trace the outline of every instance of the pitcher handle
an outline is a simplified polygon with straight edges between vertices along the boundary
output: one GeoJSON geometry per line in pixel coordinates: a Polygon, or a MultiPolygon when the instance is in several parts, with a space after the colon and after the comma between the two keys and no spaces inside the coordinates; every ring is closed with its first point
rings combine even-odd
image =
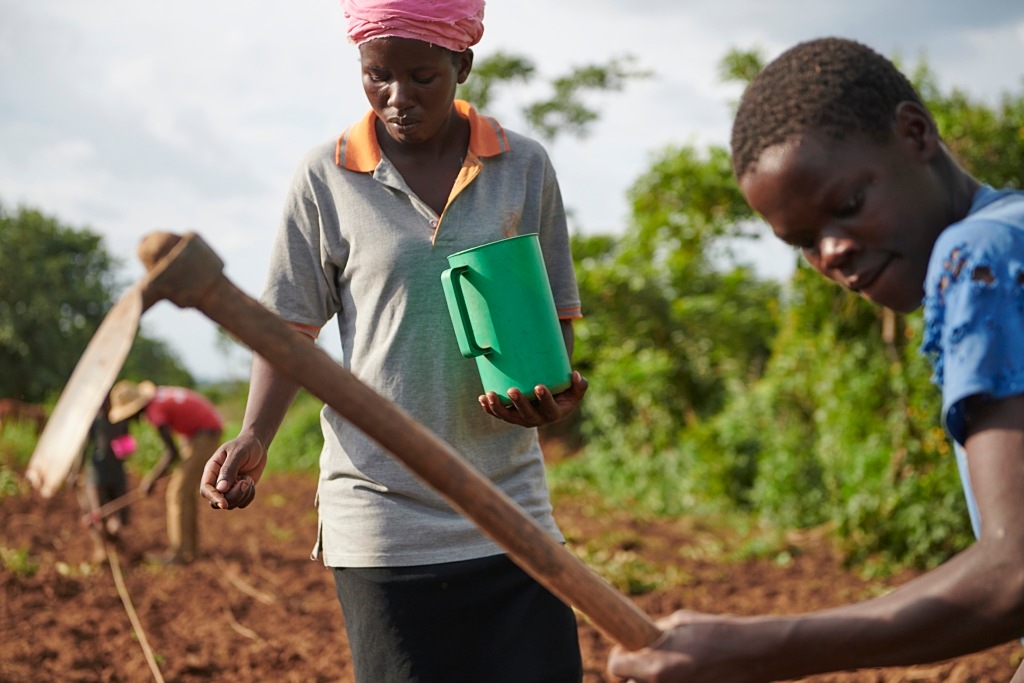
{"type": "Polygon", "coordinates": [[[464,265],[450,268],[442,272],[441,277],[443,287],[460,351],[465,358],[472,358],[486,354],[489,349],[482,348],[476,341],[472,332],[472,325],[465,299],[460,282],[465,273],[469,270],[469,266],[464,265]]]}

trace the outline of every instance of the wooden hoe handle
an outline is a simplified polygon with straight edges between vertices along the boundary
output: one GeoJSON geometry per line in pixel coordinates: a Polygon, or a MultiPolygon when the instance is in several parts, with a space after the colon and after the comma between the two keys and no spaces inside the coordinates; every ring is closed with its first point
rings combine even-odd
{"type": "Polygon", "coordinates": [[[653,645],[662,635],[661,630],[633,603],[577,558],[451,447],[393,403],[380,396],[299,333],[231,283],[222,273],[222,262],[195,233],[182,237],[156,232],[145,239],[139,252],[163,256],[149,260],[150,272],[143,299],[150,302],[152,296],[169,299],[180,306],[197,308],[368,435],[448,500],[452,506],[508,551],[511,558],[545,587],[588,617],[600,631],[630,651],[653,645]]]}

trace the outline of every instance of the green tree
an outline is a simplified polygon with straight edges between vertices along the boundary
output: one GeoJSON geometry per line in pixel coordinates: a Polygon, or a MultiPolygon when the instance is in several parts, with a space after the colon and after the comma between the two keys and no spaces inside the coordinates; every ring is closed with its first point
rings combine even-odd
{"type": "MultiPolygon", "coordinates": [[[[105,249],[102,238],[90,230],[71,228],[33,208],[20,207],[12,213],[0,204],[0,394],[34,402],[43,402],[60,392],[89,341],[113,302],[118,284],[115,271],[119,264],[105,249]]],[[[157,382],[165,375],[180,380],[193,381],[162,344],[140,337],[136,342],[131,361],[142,372],[153,372],[157,382]]]]}
{"type": "Polygon", "coordinates": [[[654,510],[669,514],[683,511],[688,487],[703,488],[705,484],[690,477],[696,453],[686,445],[685,431],[717,413],[727,401],[731,384],[747,384],[762,374],[777,323],[779,285],[758,278],[752,270],[736,260],[729,246],[739,235],[752,239],[745,222],[752,217],[732,178],[727,152],[718,148],[702,152],[690,147],[666,149],[630,190],[633,207],[632,223],[622,237],[575,237],[573,247],[585,316],[577,325],[576,363],[592,383],[582,410],[581,429],[587,440],[587,464],[573,467],[573,475],[611,489],[611,497],[639,499],[654,510]]]}
{"type": "MultiPolygon", "coordinates": [[[[550,142],[563,133],[583,138],[589,132],[589,126],[599,118],[599,112],[585,102],[585,94],[595,92],[621,91],[631,80],[649,77],[651,72],[637,67],[634,56],[613,57],[603,64],[590,64],[572,68],[567,74],[553,78],[548,82],[551,92],[547,97],[531,101],[520,110],[531,129],[539,136],[550,142]]],[[[499,52],[476,62],[467,82],[459,86],[458,96],[474,104],[478,109],[485,110],[494,102],[494,94],[499,88],[506,89],[511,84],[529,84],[537,78],[536,65],[524,56],[499,52]]]]}
{"type": "Polygon", "coordinates": [[[0,205],[0,394],[35,402],[42,401],[63,385],[92,334],[112,302],[111,292],[114,287],[114,261],[102,247],[102,237],[86,230],[76,230],[60,225],[57,220],[34,209],[22,207],[12,213],[0,205]]]}
{"type": "Polygon", "coordinates": [[[475,61],[473,68],[466,82],[458,86],[457,96],[473,104],[480,109],[486,109],[492,105],[495,91],[510,84],[527,83],[534,78],[536,71],[534,63],[525,57],[500,51],[488,57],[475,61]]]}
{"type": "Polygon", "coordinates": [[[790,281],[779,333],[772,341],[773,353],[763,378],[731,396],[726,408],[691,436],[701,440],[701,452],[716,454],[707,476],[736,503],[779,525],[798,528],[832,523],[854,561],[879,558],[886,564],[929,566],[945,558],[968,540],[969,528],[951,449],[938,422],[938,393],[929,381],[930,367],[917,350],[921,315],[908,316],[898,337],[887,335],[885,313],[856,296],[828,284],[807,266],[801,266],[790,281]]]}

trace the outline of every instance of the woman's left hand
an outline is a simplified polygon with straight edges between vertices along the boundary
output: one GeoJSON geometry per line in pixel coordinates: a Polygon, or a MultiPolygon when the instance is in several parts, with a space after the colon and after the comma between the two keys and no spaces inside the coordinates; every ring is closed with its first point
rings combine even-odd
{"type": "Polygon", "coordinates": [[[502,403],[497,393],[493,391],[479,397],[480,404],[485,412],[504,421],[526,427],[540,427],[558,422],[571,414],[582,400],[588,388],[588,382],[577,371],[573,371],[571,378],[572,384],[568,389],[556,395],[552,394],[546,386],[539,385],[535,388],[536,398],[531,400],[515,387],[507,391],[512,404],[507,406],[502,403]]]}

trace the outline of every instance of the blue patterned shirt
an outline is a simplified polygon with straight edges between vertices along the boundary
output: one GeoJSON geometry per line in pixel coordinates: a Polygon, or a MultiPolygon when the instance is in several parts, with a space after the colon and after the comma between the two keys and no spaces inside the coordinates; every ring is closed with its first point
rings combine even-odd
{"type": "Polygon", "coordinates": [[[977,508],[970,485],[963,446],[967,436],[967,417],[964,407],[967,398],[1001,399],[1024,393],[1024,191],[998,191],[985,185],[975,194],[969,215],[945,229],[936,242],[926,276],[924,305],[925,331],[921,349],[930,358],[934,371],[933,380],[941,387],[943,423],[954,442],[975,533],[980,532],[977,508]]]}

